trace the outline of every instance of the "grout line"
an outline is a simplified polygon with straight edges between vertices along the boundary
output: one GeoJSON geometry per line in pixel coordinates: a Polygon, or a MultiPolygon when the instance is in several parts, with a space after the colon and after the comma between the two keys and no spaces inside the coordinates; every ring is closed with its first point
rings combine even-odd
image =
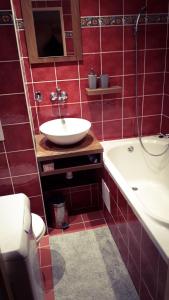
{"type": "Polygon", "coordinates": [[[12,175],[9,162],[6,150],[5,142],[3,142],[3,145],[4,147],[6,160],[9,173],[9,177],[7,178],[10,178],[13,192],[15,195],[15,190],[13,181],[12,176],[12,175]]]}
{"type": "MultiPolygon", "coordinates": [[[[19,175],[12,175],[12,178],[17,178],[21,177],[34,175],[38,175],[38,173],[27,173],[29,174],[19,175]]],[[[9,176],[7,177],[3,177],[1,178],[0,176],[0,179],[8,179],[11,177],[9,176]]],[[[1,153],[0,152],[0,156],[2,154],[6,154],[5,153],[8,154],[8,152],[5,152],[1,153]]],[[[39,194],[38,195],[39,197],[39,194]]]]}
{"type": "MultiPolygon", "coordinates": [[[[111,54],[118,53],[123,53],[123,50],[110,50],[110,51],[94,52],[84,52],[83,55],[100,55],[100,53],[103,54],[109,54],[113,53],[111,54]]],[[[146,48],[146,51],[153,51],[166,50],[166,47],[164,48],[146,48]]],[[[135,50],[133,49],[125,49],[125,52],[135,52],[135,50]]],[[[29,59],[29,57],[27,56],[20,56],[24,59],[29,59]]],[[[145,50],[143,49],[138,49],[139,52],[143,52],[145,50]]],[[[169,48],[169,47],[167,47],[168,50],[169,48]]],[[[5,61],[0,61],[3,62],[5,61]]]]}
{"type": "Polygon", "coordinates": [[[52,269],[52,264],[50,265],[44,266],[40,266],[40,269],[49,268],[51,267],[52,269]]]}
{"type": "Polygon", "coordinates": [[[0,61],[0,63],[8,63],[19,62],[19,59],[15,60],[8,60],[0,61]]]}
{"type": "Polygon", "coordinates": [[[25,95],[25,93],[23,92],[18,92],[16,93],[10,93],[0,94],[0,97],[7,96],[20,95],[25,95]]]}
{"type": "Polygon", "coordinates": [[[87,230],[83,216],[83,214],[81,214],[81,217],[83,221],[84,229],[87,230]]]}
{"type": "Polygon", "coordinates": [[[78,66],[77,64],[78,70],[78,81],[79,89],[80,103],[80,107],[81,119],[83,117],[83,113],[82,98],[82,94],[80,82],[81,82],[80,77],[80,63],[78,60],[78,66]]]}
{"type": "MultiPolygon", "coordinates": [[[[121,102],[122,109],[121,114],[122,112],[122,120],[121,127],[122,125],[121,136],[123,139],[124,135],[124,75],[122,78],[122,104],[121,102]]],[[[125,36],[124,31],[124,21],[123,23],[123,63],[122,61],[123,74],[123,76],[125,72],[124,68],[125,60],[124,54],[125,56],[124,43],[125,36]]],[[[123,9],[123,21],[124,19],[124,0],[122,1],[123,9]]]]}
{"type": "MultiPolygon", "coordinates": [[[[43,81],[35,81],[31,80],[33,81],[25,81],[25,84],[29,85],[32,84],[39,84],[50,83],[54,83],[56,82],[55,80],[43,81]]],[[[109,77],[114,79],[115,78],[119,78],[119,76],[124,77],[129,77],[133,76],[134,78],[135,74],[136,73],[127,73],[129,74],[124,74],[110,75],[109,77]]],[[[158,71],[156,72],[148,72],[138,73],[138,75],[155,75],[162,74],[163,76],[163,72],[162,71],[158,71]]],[[[73,78],[71,79],[61,79],[57,80],[57,82],[66,82],[73,81],[77,81],[80,79],[78,78],[73,78]]],[[[86,77],[81,77],[80,80],[85,81],[83,80],[88,80],[88,78],[86,77]]],[[[20,94],[22,94],[21,92],[20,94]]],[[[99,79],[99,76],[98,77],[99,79]]]]}
{"type": "MultiPolygon", "coordinates": [[[[99,48],[100,64],[100,71],[102,75],[103,72],[103,65],[102,48],[102,33],[101,22],[99,25],[99,48]]],[[[105,96],[101,95],[101,126],[102,124],[101,129],[102,133],[101,134],[103,141],[104,139],[104,97],[105,96]]],[[[98,5],[99,3],[99,17],[100,19],[101,11],[101,1],[99,0],[98,5]]]]}
{"type": "Polygon", "coordinates": [[[3,127],[12,126],[22,125],[27,124],[31,124],[28,122],[21,122],[19,123],[12,123],[2,124],[3,127]]]}
{"type": "MultiPolygon", "coordinates": [[[[161,114],[160,128],[160,132],[162,132],[162,128],[163,116],[164,105],[165,93],[165,88],[166,78],[167,62],[167,55],[168,53],[167,48],[169,36],[168,28],[168,24],[167,25],[166,43],[165,56],[164,74],[163,83],[163,94],[162,99],[161,114]]],[[[168,14],[169,12],[169,2],[168,4],[168,14]]]]}

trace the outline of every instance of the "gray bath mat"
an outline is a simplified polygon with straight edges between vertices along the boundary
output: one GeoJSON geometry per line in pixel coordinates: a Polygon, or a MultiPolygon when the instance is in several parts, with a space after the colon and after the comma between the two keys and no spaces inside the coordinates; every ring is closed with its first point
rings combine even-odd
{"type": "Polygon", "coordinates": [[[55,299],[60,300],[134,300],[139,299],[138,296],[122,260],[118,250],[107,227],[97,229],[50,237],[50,243],[52,259],[55,299]]]}

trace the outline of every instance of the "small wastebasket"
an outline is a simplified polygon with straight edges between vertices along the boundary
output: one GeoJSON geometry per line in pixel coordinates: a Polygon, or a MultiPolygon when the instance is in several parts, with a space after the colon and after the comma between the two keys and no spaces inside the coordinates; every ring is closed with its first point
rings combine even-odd
{"type": "Polygon", "coordinates": [[[50,198],[51,213],[52,219],[52,223],[55,228],[65,229],[69,227],[68,213],[66,208],[65,201],[63,197],[59,195],[58,195],[54,198],[53,196],[51,200],[50,198]]]}

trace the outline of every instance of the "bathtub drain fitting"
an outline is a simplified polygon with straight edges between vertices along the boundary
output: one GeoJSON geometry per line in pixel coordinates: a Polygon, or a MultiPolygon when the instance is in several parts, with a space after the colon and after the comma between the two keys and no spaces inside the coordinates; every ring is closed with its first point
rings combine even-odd
{"type": "Polygon", "coordinates": [[[136,187],[132,187],[133,192],[134,191],[137,191],[139,189],[136,187]]]}
{"type": "Polygon", "coordinates": [[[134,151],[134,147],[133,146],[129,146],[128,149],[129,152],[133,152],[134,151]]]}

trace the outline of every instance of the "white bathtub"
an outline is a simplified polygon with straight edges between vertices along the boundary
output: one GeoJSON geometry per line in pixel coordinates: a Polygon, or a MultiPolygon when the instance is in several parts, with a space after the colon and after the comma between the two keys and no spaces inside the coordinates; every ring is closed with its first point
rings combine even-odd
{"type": "MultiPolygon", "coordinates": [[[[128,202],[143,225],[146,229],[158,248],[165,260],[168,262],[169,254],[169,149],[164,155],[157,157],[150,156],[143,151],[137,138],[127,139],[101,142],[104,149],[103,158],[105,167],[109,172],[114,180],[117,184],[128,202]],[[133,147],[133,151],[129,151],[131,147],[133,147]]],[[[164,149],[169,142],[169,139],[165,138],[161,139],[155,135],[151,137],[144,137],[143,142],[147,149],[153,153],[159,153],[164,150],[164,149]]]]}

